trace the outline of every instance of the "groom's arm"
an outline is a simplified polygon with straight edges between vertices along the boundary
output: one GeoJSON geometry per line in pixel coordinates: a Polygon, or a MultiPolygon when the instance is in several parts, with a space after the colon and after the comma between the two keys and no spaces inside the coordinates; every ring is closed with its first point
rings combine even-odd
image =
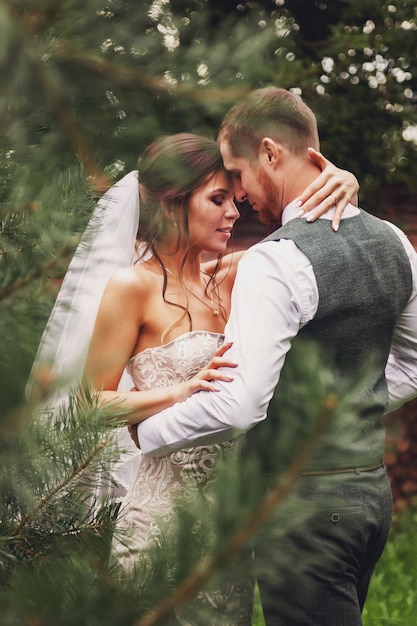
{"type": "Polygon", "coordinates": [[[186,400],[147,419],[138,426],[138,436],[143,453],[156,455],[202,443],[212,443],[229,439],[246,430],[265,418],[266,412],[292,339],[298,333],[300,325],[308,321],[314,315],[317,304],[317,291],[313,273],[310,265],[304,256],[300,257],[293,243],[289,241],[261,243],[247,252],[240,262],[233,292],[231,315],[225,331],[227,341],[234,341],[228,356],[239,364],[232,374],[233,382],[218,383],[219,392],[199,392],[186,400]]]}
{"type": "Polygon", "coordinates": [[[417,253],[403,232],[388,222],[397,233],[401,240],[409,257],[413,280],[413,289],[411,297],[398,322],[395,330],[391,350],[386,369],[386,374],[389,396],[389,406],[387,410],[391,411],[401,406],[407,401],[417,396],[417,253]]]}

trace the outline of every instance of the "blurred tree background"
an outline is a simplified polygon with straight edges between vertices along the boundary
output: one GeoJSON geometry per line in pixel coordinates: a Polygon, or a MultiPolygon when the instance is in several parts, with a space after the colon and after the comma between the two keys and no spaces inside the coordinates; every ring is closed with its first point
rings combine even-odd
{"type": "MultiPolygon", "coordinates": [[[[324,154],[336,164],[353,172],[361,182],[360,203],[365,209],[391,219],[415,236],[417,129],[416,93],[417,0],[241,0],[0,0],[0,370],[1,496],[10,509],[10,493],[20,484],[20,499],[30,498],[21,484],[23,469],[15,460],[21,456],[20,441],[31,412],[25,397],[25,388],[40,337],[68,262],[96,200],[115,180],[135,167],[143,148],[157,136],[183,130],[215,136],[224,112],[247,91],[272,83],[300,94],[317,114],[324,154]]],[[[75,569],[67,583],[73,585],[78,575],[75,569]]],[[[3,545],[11,530],[3,527],[3,545]]],[[[10,618],[9,624],[28,623],[10,618]]],[[[242,222],[253,219],[244,212],[242,222]]],[[[121,623],[131,623],[125,614],[121,623]]]]}

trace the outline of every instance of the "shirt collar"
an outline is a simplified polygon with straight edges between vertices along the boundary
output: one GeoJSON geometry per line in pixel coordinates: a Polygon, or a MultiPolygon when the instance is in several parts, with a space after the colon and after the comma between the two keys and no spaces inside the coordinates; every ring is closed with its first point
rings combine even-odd
{"type": "MultiPolygon", "coordinates": [[[[297,200],[291,202],[284,208],[281,219],[282,225],[299,216],[300,206],[297,200]]],[[[342,216],[342,219],[352,217],[360,213],[360,209],[349,203],[348,204],[342,216]]],[[[331,208],[331,209],[321,216],[319,219],[325,219],[332,220],[335,212],[335,208],[331,208]]],[[[307,218],[308,213],[300,217],[307,218]]]]}

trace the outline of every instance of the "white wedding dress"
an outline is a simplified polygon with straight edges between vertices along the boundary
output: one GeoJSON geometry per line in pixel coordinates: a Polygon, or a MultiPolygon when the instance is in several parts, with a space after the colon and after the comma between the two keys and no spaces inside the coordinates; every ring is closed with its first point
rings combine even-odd
{"type": "MultiPolygon", "coordinates": [[[[162,526],[168,528],[173,515],[172,498],[192,501],[198,491],[204,487],[213,475],[217,459],[233,449],[233,441],[220,444],[195,447],[171,453],[161,457],[141,456],[136,477],[123,502],[119,515],[119,527],[124,535],[124,541],[115,541],[113,548],[113,559],[116,564],[127,570],[134,567],[144,549],[152,542],[158,542],[162,526]]],[[[210,361],[216,348],[222,344],[224,335],[202,331],[191,331],[162,346],[147,349],[130,359],[127,370],[138,389],[143,390],[164,387],[189,379],[210,361]]],[[[199,593],[194,602],[194,606],[207,607],[213,617],[204,622],[204,626],[251,626],[252,620],[253,598],[253,579],[244,578],[240,581],[230,581],[224,588],[199,593]]],[[[193,618],[192,602],[190,609],[184,608],[177,615],[178,622],[184,626],[203,626],[193,618]]]]}

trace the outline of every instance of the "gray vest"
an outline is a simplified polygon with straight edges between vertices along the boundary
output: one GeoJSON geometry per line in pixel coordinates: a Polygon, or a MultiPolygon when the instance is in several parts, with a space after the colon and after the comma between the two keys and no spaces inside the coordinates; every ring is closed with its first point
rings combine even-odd
{"type": "Polygon", "coordinates": [[[323,363],[329,363],[338,386],[349,399],[344,409],[344,419],[338,420],[325,432],[307,469],[311,470],[363,466],[382,460],[384,455],[385,433],[382,417],[387,407],[388,396],[384,372],[396,323],[411,295],[412,279],[410,264],[404,248],[396,233],[380,219],[362,211],[359,215],[342,220],[338,233],[332,231],[328,220],[318,220],[311,224],[302,219],[294,219],[270,235],[266,240],[291,239],[311,262],[317,282],[319,297],[318,309],[314,319],[301,330],[293,342],[274,397],[275,403],[272,418],[279,420],[279,399],[281,385],[295,384],[285,372],[291,370],[287,363],[292,353],[299,356],[297,348],[307,340],[315,343],[323,356],[323,363]]]}

